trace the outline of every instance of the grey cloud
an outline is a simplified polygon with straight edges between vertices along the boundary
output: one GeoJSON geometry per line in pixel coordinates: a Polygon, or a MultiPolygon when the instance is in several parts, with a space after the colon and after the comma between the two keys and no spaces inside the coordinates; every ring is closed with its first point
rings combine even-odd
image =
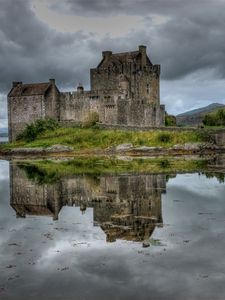
{"type": "MultiPolygon", "coordinates": [[[[140,0],[136,1],[132,0],[114,0],[113,2],[109,0],[66,0],[67,1],[54,0],[49,6],[54,9],[68,13],[73,13],[79,15],[92,15],[102,16],[102,14],[109,15],[121,14],[132,15],[142,15],[148,13],[157,13],[165,15],[169,15],[174,14],[174,12],[182,14],[183,13],[187,13],[188,10],[195,11],[202,11],[203,9],[201,1],[196,1],[192,0],[188,1],[182,0],[156,0],[140,0]]],[[[209,0],[204,0],[204,10],[208,5],[214,7],[215,1],[209,0]]],[[[224,5],[220,2],[216,1],[219,5],[224,5]]]]}
{"type": "Polygon", "coordinates": [[[71,13],[83,15],[87,13],[91,14],[96,12],[109,14],[113,12],[131,14],[142,14],[144,22],[142,27],[131,32],[124,37],[112,38],[108,36],[98,39],[93,35],[81,32],[69,33],[56,32],[40,21],[31,10],[29,1],[22,0],[17,2],[10,0],[1,2],[0,33],[2,37],[0,65],[3,71],[0,76],[1,85],[4,90],[8,90],[11,80],[40,81],[46,80],[50,77],[56,77],[62,87],[70,87],[81,81],[88,86],[89,68],[95,66],[102,50],[107,48],[116,51],[123,51],[136,48],[138,44],[152,45],[149,49],[153,62],[162,64],[162,78],[169,80],[178,78],[197,71],[212,68],[216,70],[218,77],[225,77],[225,46],[222,42],[225,25],[225,6],[219,2],[206,1],[204,7],[204,13],[199,2],[187,1],[164,1],[148,1],[142,0],[135,2],[117,0],[113,3],[108,1],[69,1],[62,3],[54,1],[54,7],[58,6],[63,12],[63,7],[69,9],[71,13]],[[168,18],[165,23],[154,25],[152,19],[147,13],[155,13],[168,18]],[[9,16],[18,22],[14,22],[9,22],[9,16]]]}
{"type": "MultiPolygon", "coordinates": [[[[56,0],[49,2],[52,9],[58,10],[58,12],[84,16],[104,16],[116,14],[138,15],[142,16],[143,24],[123,37],[112,37],[108,35],[101,37],[92,33],[85,33],[81,31],[71,33],[65,32],[58,32],[39,20],[31,8],[31,1],[25,0],[16,1],[10,0],[0,0],[0,36],[1,40],[0,49],[0,93],[8,93],[12,81],[35,82],[47,81],[50,77],[56,78],[57,85],[62,89],[73,89],[80,81],[89,89],[89,69],[96,66],[101,58],[101,50],[123,51],[136,49],[138,44],[147,44],[148,52],[153,63],[161,64],[162,74],[162,79],[170,84],[164,84],[169,90],[162,90],[163,94],[162,100],[166,103],[164,95],[170,95],[173,99],[173,87],[182,83],[184,86],[189,85],[187,75],[196,74],[200,72],[210,73],[209,69],[214,72],[214,78],[208,77],[209,81],[214,80],[216,86],[216,80],[225,77],[225,46],[223,42],[225,23],[225,4],[221,1],[215,1],[205,0],[203,8],[202,1],[161,0],[157,1],[142,0],[136,1],[125,0],[109,1],[74,1],[70,0],[61,2],[56,0]],[[159,15],[164,18],[162,23],[154,24],[152,14],[159,15]],[[183,82],[176,81],[183,77],[183,82]]],[[[183,94],[183,105],[189,106],[193,106],[196,102],[195,98],[189,99],[183,94]]],[[[5,96],[4,107],[0,108],[1,119],[6,113],[6,108],[5,96]]],[[[197,85],[201,86],[201,77],[195,76],[197,85]]],[[[217,90],[213,101],[218,101],[217,90]]],[[[221,91],[219,98],[225,98],[225,92],[221,97],[221,91]]]]}
{"type": "MultiPolygon", "coordinates": [[[[68,0],[63,3],[53,1],[52,8],[60,10],[64,12],[76,15],[93,16],[103,16],[120,14],[131,15],[139,15],[145,18],[145,23],[142,29],[132,32],[121,41],[117,39],[113,41],[115,45],[123,44],[125,49],[125,44],[129,41],[129,48],[134,47],[136,40],[147,41],[147,45],[152,44],[156,59],[163,67],[163,78],[168,80],[181,77],[201,69],[213,68],[217,69],[218,77],[225,77],[225,46],[223,42],[225,23],[225,4],[221,1],[216,1],[206,0],[203,7],[202,1],[189,1],[173,0],[169,1],[163,0],[156,1],[146,0],[135,1],[121,0],[114,1],[102,0],[97,1],[85,0],[68,0]],[[165,18],[166,22],[158,25],[154,24],[149,14],[157,14],[165,18]]],[[[108,39],[104,40],[106,45],[108,39]]]]}
{"type": "Polygon", "coordinates": [[[1,1],[0,24],[0,34],[1,38],[0,51],[1,54],[0,59],[1,74],[0,75],[0,86],[1,92],[7,92],[10,87],[11,81],[15,80],[30,81],[45,81],[55,76],[61,86],[72,86],[81,81],[87,82],[87,76],[83,71],[87,71],[90,65],[90,61],[84,59],[84,53],[88,52],[86,45],[91,36],[82,32],[70,33],[59,33],[50,28],[45,24],[38,20],[30,8],[28,1],[20,1],[16,2],[11,0],[1,1]],[[8,21],[13,19],[14,22],[8,21]],[[80,62],[82,59],[82,65],[80,62]]]}

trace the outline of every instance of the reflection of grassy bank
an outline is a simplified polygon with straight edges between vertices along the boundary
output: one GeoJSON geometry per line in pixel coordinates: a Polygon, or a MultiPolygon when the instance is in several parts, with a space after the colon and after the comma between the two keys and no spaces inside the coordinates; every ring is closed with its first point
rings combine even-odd
{"type": "Polygon", "coordinates": [[[92,157],[93,158],[78,158],[66,161],[52,161],[48,160],[30,161],[23,162],[20,166],[25,170],[29,178],[41,183],[50,183],[56,181],[61,177],[73,175],[83,175],[83,174],[96,176],[97,175],[113,174],[152,173],[168,173],[185,172],[204,171],[206,168],[206,161],[200,159],[186,160],[183,158],[158,158],[144,159],[122,160],[120,159],[92,157]]]}
{"type": "Polygon", "coordinates": [[[176,144],[180,144],[200,142],[204,141],[206,133],[205,132],[189,131],[159,131],[161,130],[146,131],[113,130],[109,130],[96,128],[87,128],[72,127],[68,128],[59,128],[52,131],[48,131],[38,135],[34,141],[28,142],[21,140],[7,146],[8,148],[23,147],[49,147],[56,144],[71,146],[76,150],[87,149],[104,149],[126,143],[131,143],[135,146],[152,146],[168,148],[176,144]]]}

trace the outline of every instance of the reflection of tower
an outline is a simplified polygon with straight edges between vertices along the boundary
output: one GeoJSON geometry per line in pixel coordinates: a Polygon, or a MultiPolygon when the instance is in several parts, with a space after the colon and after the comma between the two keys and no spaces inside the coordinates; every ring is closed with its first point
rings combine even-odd
{"type": "MultiPolygon", "coordinates": [[[[137,241],[142,241],[148,239],[151,235],[156,225],[162,223],[161,204],[161,195],[165,190],[165,185],[166,181],[164,175],[134,175],[130,176],[119,176],[114,179],[117,181],[117,200],[116,211],[112,212],[110,218],[101,223],[101,227],[105,232],[107,236],[107,241],[113,242],[117,239],[121,239],[137,241]]],[[[106,179],[107,189],[112,190],[111,189],[106,179]]]]}
{"type": "Polygon", "coordinates": [[[147,174],[143,175],[111,175],[95,177],[83,175],[63,178],[52,182],[43,171],[34,166],[18,166],[13,162],[10,167],[10,186],[11,198],[10,203],[19,217],[25,217],[26,215],[51,216],[57,221],[59,212],[63,206],[79,206],[82,213],[84,213],[87,207],[92,207],[94,215],[94,224],[98,224],[106,234],[106,240],[112,242],[118,239],[122,239],[134,241],[143,241],[148,239],[151,235],[156,227],[162,223],[161,200],[161,194],[165,192],[166,188],[166,175],[147,174]]]}
{"type": "MultiPolygon", "coordinates": [[[[22,167],[18,167],[13,161],[10,166],[10,203],[16,212],[17,217],[26,217],[26,215],[53,216],[53,220],[58,220],[58,214],[61,208],[60,201],[60,183],[53,184],[49,184],[45,183],[39,184],[37,183],[38,179],[36,176],[35,182],[29,179],[29,174],[35,178],[36,172],[28,167],[24,168],[22,167]]],[[[39,176],[43,176],[43,174],[39,174],[39,176]]]]}

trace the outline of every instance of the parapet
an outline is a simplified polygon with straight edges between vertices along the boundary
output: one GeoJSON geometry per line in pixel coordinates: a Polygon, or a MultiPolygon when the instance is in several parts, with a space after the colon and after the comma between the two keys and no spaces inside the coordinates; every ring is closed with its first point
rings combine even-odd
{"type": "Polygon", "coordinates": [[[49,82],[53,84],[55,84],[55,79],[49,79],[49,82]]]}
{"type": "Polygon", "coordinates": [[[102,57],[107,59],[108,58],[112,55],[112,51],[103,51],[102,53],[102,57]]]}
{"type": "Polygon", "coordinates": [[[18,82],[14,81],[13,83],[12,81],[12,86],[13,88],[19,85],[22,85],[22,82],[18,82]]]}

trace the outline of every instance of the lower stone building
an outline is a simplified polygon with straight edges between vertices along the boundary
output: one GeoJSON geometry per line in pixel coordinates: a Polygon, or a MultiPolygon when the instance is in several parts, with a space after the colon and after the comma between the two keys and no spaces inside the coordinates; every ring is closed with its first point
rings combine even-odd
{"type": "Polygon", "coordinates": [[[45,83],[24,84],[21,82],[14,82],[11,90],[8,95],[9,140],[16,140],[17,135],[24,129],[26,125],[38,119],[49,117],[53,118],[63,123],[81,123],[86,121],[93,112],[97,113],[100,123],[111,125],[117,125],[147,127],[157,127],[164,126],[165,112],[164,105],[160,105],[160,94],[159,90],[160,82],[160,65],[153,65],[146,52],[146,46],[141,45],[137,51],[120,53],[113,53],[109,51],[102,52],[102,59],[96,68],[90,70],[90,76],[91,90],[86,92],[81,84],[79,84],[76,91],[68,92],[60,92],[56,85],[55,80],[51,79],[45,83]]]}

